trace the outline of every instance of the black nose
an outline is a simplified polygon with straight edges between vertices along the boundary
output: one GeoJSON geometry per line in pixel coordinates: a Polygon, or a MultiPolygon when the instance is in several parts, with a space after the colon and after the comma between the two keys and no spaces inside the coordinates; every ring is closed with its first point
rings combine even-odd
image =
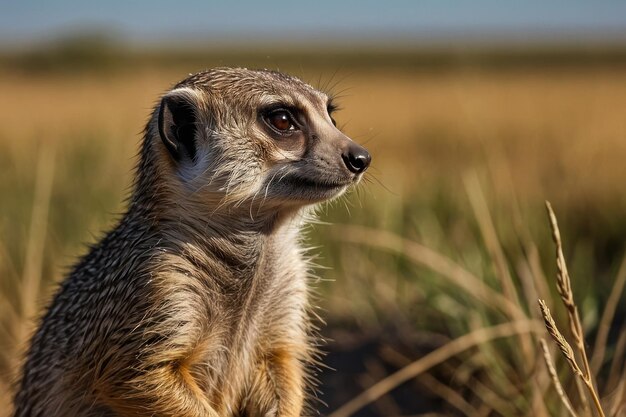
{"type": "Polygon", "coordinates": [[[348,169],[352,172],[358,174],[364,172],[369,166],[371,161],[371,157],[367,150],[360,146],[352,143],[342,154],[343,161],[348,169]]]}

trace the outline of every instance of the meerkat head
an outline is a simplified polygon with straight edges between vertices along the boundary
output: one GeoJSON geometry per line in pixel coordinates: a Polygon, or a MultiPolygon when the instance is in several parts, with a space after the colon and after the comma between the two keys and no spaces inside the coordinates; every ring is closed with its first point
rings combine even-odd
{"type": "Polygon", "coordinates": [[[248,204],[271,210],[309,205],[339,196],[349,187],[359,181],[371,162],[370,154],[338,129],[332,115],[336,107],[328,96],[296,78],[273,71],[219,68],[191,76],[178,84],[163,97],[155,117],[159,140],[155,139],[153,145],[159,147],[161,159],[172,175],[167,175],[185,192],[212,205],[229,206],[248,204]]]}

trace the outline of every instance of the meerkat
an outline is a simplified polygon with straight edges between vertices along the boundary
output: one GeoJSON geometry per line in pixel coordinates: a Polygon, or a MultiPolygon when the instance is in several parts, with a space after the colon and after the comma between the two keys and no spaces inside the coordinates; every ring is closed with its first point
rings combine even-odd
{"type": "Polygon", "coordinates": [[[298,233],[316,204],[337,197],[359,181],[372,160],[368,152],[338,130],[332,116],[335,106],[328,96],[292,76],[267,70],[219,68],[189,76],[161,97],[146,126],[127,211],[116,226],[80,260],[58,290],[31,341],[14,401],[15,417],[98,416],[220,417],[299,416],[306,413],[307,377],[315,352],[307,295],[309,270],[298,233]]]}

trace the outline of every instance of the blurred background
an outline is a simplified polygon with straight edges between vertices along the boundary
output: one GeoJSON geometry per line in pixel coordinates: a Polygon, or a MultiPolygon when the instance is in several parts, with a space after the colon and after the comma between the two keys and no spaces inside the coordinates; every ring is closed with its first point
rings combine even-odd
{"type": "Polygon", "coordinates": [[[606,416],[626,415],[625,359],[626,343],[625,248],[626,218],[626,3],[618,1],[396,1],[290,2],[124,1],[92,2],[63,0],[7,2],[0,7],[0,403],[9,403],[11,383],[35,320],[70,266],[123,212],[143,126],[160,94],[187,74],[222,65],[285,70],[336,97],[342,108],[336,118],[343,131],[371,151],[374,163],[356,192],[322,209],[321,219],[330,222],[309,228],[310,242],[317,247],[317,289],[326,355],[319,371],[319,402],[312,403],[321,416],[565,416],[569,402],[577,415],[592,415],[594,406],[543,327],[537,298],[545,299],[565,337],[574,344],[565,310],[556,291],[555,249],[543,201],[550,200],[558,218],[575,301],[581,314],[590,369],[606,416]],[[554,369],[551,374],[540,343],[543,337],[554,369]]]}

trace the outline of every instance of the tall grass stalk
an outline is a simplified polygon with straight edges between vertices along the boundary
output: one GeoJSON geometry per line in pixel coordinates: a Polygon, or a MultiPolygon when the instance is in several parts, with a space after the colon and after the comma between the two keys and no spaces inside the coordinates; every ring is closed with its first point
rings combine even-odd
{"type": "MultiPolygon", "coordinates": [[[[557,280],[557,290],[567,311],[570,330],[583,365],[582,369],[578,364],[573,351],[558,329],[544,301],[540,299],[539,303],[549,332],[566,358],[572,370],[584,383],[593,402],[599,416],[605,417],[595,385],[585,346],[584,334],[577,305],[574,300],[570,277],[563,252],[561,238],[556,217],[550,203],[546,201],[546,206],[552,231],[553,240],[556,246],[557,280]]],[[[583,394],[580,399],[585,399],[583,394]]]]}

